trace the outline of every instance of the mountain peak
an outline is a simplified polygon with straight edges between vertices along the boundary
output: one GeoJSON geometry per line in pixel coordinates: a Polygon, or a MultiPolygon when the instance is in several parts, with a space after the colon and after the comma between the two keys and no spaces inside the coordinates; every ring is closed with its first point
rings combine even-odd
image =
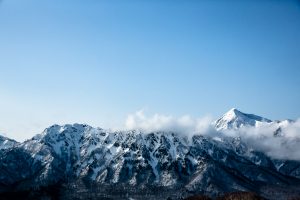
{"type": "Polygon", "coordinates": [[[215,122],[215,125],[218,130],[231,129],[237,129],[244,126],[256,126],[262,123],[268,123],[272,122],[272,121],[266,118],[252,114],[250,114],[244,113],[235,108],[232,108],[227,112],[219,119],[215,122]]]}
{"type": "Polygon", "coordinates": [[[245,113],[243,113],[237,109],[235,108],[233,108],[231,109],[223,115],[223,119],[225,117],[226,118],[230,118],[237,117],[244,114],[245,113]]]}
{"type": "Polygon", "coordinates": [[[232,108],[227,112],[241,112],[236,108],[232,108]]]}

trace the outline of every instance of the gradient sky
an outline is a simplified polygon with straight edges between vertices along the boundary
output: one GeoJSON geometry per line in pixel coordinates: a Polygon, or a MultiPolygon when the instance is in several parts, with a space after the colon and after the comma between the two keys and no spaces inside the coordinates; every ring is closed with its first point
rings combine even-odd
{"type": "Polygon", "coordinates": [[[144,108],[149,115],[160,113],[178,116],[186,114],[197,117],[209,114],[218,117],[234,106],[243,111],[257,114],[273,119],[296,118],[300,117],[300,1],[284,0],[200,1],[192,0],[75,0],[1,0],[0,8],[0,133],[21,141],[40,132],[49,125],[78,122],[106,128],[121,126],[128,114],[144,108]]]}

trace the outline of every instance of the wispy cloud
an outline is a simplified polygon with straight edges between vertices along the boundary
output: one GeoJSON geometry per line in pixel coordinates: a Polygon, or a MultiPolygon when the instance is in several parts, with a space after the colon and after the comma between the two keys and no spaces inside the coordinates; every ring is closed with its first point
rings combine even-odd
{"type": "Polygon", "coordinates": [[[189,115],[185,115],[177,117],[170,115],[159,114],[155,114],[151,116],[147,116],[143,109],[136,112],[128,115],[125,124],[125,128],[130,130],[134,129],[139,130],[146,132],[161,131],[171,131],[179,133],[188,134],[193,134],[197,133],[202,134],[206,134],[211,127],[212,121],[212,117],[207,116],[200,118],[194,118],[189,115]]]}

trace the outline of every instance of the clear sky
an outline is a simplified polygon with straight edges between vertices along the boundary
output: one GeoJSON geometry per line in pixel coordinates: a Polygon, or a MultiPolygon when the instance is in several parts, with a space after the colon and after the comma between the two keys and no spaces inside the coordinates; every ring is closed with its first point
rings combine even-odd
{"type": "Polygon", "coordinates": [[[243,111],[257,114],[273,119],[296,118],[300,117],[300,1],[284,0],[228,0],[224,1],[170,0],[42,0],[0,0],[0,132],[18,140],[22,140],[42,131],[46,127],[55,123],[61,124],[78,122],[106,128],[120,126],[128,114],[144,108],[149,114],[160,113],[178,116],[186,114],[197,117],[209,114],[218,117],[234,106],[243,111]]]}

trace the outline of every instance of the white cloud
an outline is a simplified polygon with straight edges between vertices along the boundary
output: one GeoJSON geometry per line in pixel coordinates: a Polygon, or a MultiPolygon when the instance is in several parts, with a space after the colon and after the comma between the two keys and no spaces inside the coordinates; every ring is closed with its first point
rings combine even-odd
{"type": "Polygon", "coordinates": [[[179,117],[175,117],[171,115],[155,114],[152,116],[146,116],[144,110],[141,110],[128,115],[125,123],[125,128],[128,130],[133,130],[133,129],[142,131],[146,132],[161,131],[170,131],[187,134],[192,134],[196,133],[205,134],[211,127],[212,122],[212,118],[208,116],[201,118],[194,118],[188,115],[186,115],[179,117]]]}
{"type": "Polygon", "coordinates": [[[257,127],[244,127],[234,131],[226,131],[222,132],[227,136],[236,137],[241,137],[244,142],[255,150],[264,152],[265,153],[273,158],[280,159],[300,160],[300,121],[299,119],[293,123],[286,124],[281,126],[281,131],[280,136],[274,136],[275,131],[278,130],[279,126],[277,123],[264,124],[264,125],[257,127]]]}
{"type": "Polygon", "coordinates": [[[200,134],[214,137],[216,134],[228,137],[239,137],[251,148],[265,153],[273,158],[282,159],[300,160],[300,119],[293,123],[286,124],[281,126],[282,135],[279,137],[274,137],[274,133],[278,128],[278,123],[264,124],[258,127],[243,127],[238,130],[230,130],[221,132],[217,132],[212,125],[213,119],[208,116],[200,118],[194,118],[189,115],[185,115],[180,117],[175,117],[171,115],[155,114],[151,116],[147,116],[143,109],[128,115],[125,124],[125,129],[130,130],[139,130],[146,133],[157,131],[171,131],[184,134],[191,136],[195,134],[200,134]]]}

